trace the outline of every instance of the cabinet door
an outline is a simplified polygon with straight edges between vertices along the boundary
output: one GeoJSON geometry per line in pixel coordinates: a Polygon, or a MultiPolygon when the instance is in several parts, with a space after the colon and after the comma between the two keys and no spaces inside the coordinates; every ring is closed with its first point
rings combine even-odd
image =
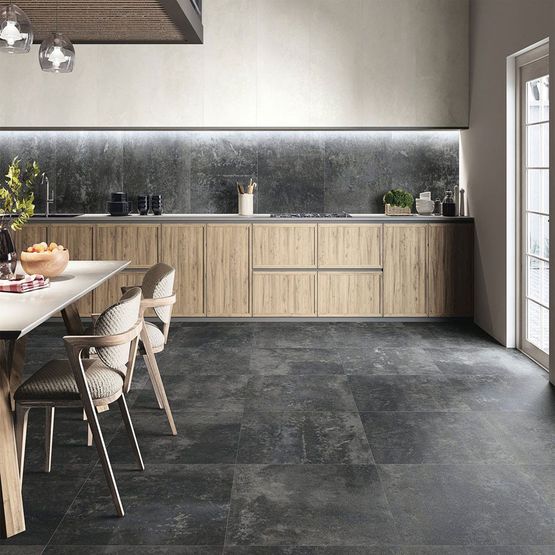
{"type": "Polygon", "coordinates": [[[316,272],[253,272],[253,316],[269,317],[316,316],[316,272]]]}
{"type": "Polygon", "coordinates": [[[122,294],[121,287],[132,286],[141,286],[145,272],[135,271],[125,271],[115,275],[98,287],[94,292],[94,312],[100,313],[110,306],[118,301],[122,294]]]}
{"type": "Polygon", "coordinates": [[[36,243],[45,242],[49,242],[47,226],[42,224],[26,224],[21,231],[11,231],[17,253],[20,254],[22,250],[36,243]]]}
{"type": "Polygon", "coordinates": [[[427,224],[385,224],[384,229],[383,287],[384,291],[384,316],[427,316],[427,224]]]}
{"type": "MultiPolygon", "coordinates": [[[[93,225],[71,224],[51,224],[49,234],[49,242],[53,241],[66,247],[69,252],[70,260],[93,260],[93,225]]],[[[90,315],[93,310],[93,297],[94,293],[90,293],[81,299],[77,304],[79,312],[82,316],[90,315]]]]}
{"type": "Polygon", "coordinates": [[[364,317],[381,316],[381,286],[382,276],[381,272],[318,272],[318,315],[329,317],[364,317]]]}
{"type": "Polygon", "coordinates": [[[270,224],[266,225],[253,224],[253,268],[316,268],[316,225],[304,224],[270,224]]]}
{"type": "Polygon", "coordinates": [[[210,224],[206,228],[206,316],[222,316],[237,317],[250,315],[250,282],[249,278],[250,270],[250,224],[230,224],[226,225],[210,224]]]}
{"type": "Polygon", "coordinates": [[[319,268],[382,268],[382,224],[318,224],[318,262],[319,268]]]}
{"type": "Polygon", "coordinates": [[[175,288],[177,299],[173,311],[174,316],[204,316],[204,241],[205,227],[201,225],[186,225],[172,224],[162,226],[161,256],[160,261],[172,266],[176,269],[175,288]]]}
{"type": "Polygon", "coordinates": [[[158,262],[158,242],[160,226],[147,224],[124,225],[120,224],[101,224],[96,227],[95,248],[95,260],[131,260],[130,267],[138,267],[147,268],[158,262]]]}
{"type": "Polygon", "coordinates": [[[473,312],[473,224],[429,224],[429,253],[428,266],[429,280],[428,284],[429,300],[429,316],[471,316],[473,312]]]}

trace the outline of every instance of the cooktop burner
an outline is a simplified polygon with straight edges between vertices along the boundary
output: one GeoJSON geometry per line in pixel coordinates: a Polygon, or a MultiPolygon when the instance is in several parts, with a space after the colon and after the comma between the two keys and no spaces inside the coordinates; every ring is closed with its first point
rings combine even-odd
{"type": "Polygon", "coordinates": [[[340,213],[287,213],[271,214],[270,216],[273,218],[348,218],[352,217],[350,213],[342,212],[340,213]]]}

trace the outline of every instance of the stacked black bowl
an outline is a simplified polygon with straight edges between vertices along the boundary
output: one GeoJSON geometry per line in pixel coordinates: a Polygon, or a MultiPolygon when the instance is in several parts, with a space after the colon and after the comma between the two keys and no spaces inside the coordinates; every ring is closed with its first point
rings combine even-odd
{"type": "Polygon", "coordinates": [[[162,213],[162,198],[160,194],[153,194],[150,199],[151,201],[151,208],[154,215],[161,215],[162,213]]]}
{"type": "Polygon", "coordinates": [[[111,216],[125,216],[129,215],[130,211],[130,203],[128,202],[127,193],[123,192],[116,192],[111,194],[111,201],[107,202],[107,210],[111,216]]]}

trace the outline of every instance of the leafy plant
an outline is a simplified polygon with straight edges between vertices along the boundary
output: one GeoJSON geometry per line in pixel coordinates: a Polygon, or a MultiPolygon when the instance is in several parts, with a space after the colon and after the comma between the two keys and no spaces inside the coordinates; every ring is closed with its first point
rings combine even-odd
{"type": "Polygon", "coordinates": [[[414,202],[414,198],[412,194],[408,192],[401,189],[394,189],[389,191],[384,195],[383,200],[384,204],[390,204],[391,206],[412,208],[414,202]]]}
{"type": "Polygon", "coordinates": [[[5,182],[0,188],[0,227],[4,227],[6,218],[11,218],[11,228],[16,231],[21,229],[33,215],[35,210],[33,189],[36,181],[40,173],[40,169],[37,162],[27,163],[24,170],[21,167],[21,160],[16,156],[9,166],[7,174],[5,176],[5,182]]]}

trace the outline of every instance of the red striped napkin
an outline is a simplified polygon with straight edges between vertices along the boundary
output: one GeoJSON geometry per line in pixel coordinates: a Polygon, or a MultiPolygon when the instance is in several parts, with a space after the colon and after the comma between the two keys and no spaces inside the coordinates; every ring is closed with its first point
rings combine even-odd
{"type": "Polygon", "coordinates": [[[28,275],[19,280],[0,280],[0,292],[23,293],[44,288],[49,287],[50,283],[49,279],[37,274],[38,275],[28,275]]]}

